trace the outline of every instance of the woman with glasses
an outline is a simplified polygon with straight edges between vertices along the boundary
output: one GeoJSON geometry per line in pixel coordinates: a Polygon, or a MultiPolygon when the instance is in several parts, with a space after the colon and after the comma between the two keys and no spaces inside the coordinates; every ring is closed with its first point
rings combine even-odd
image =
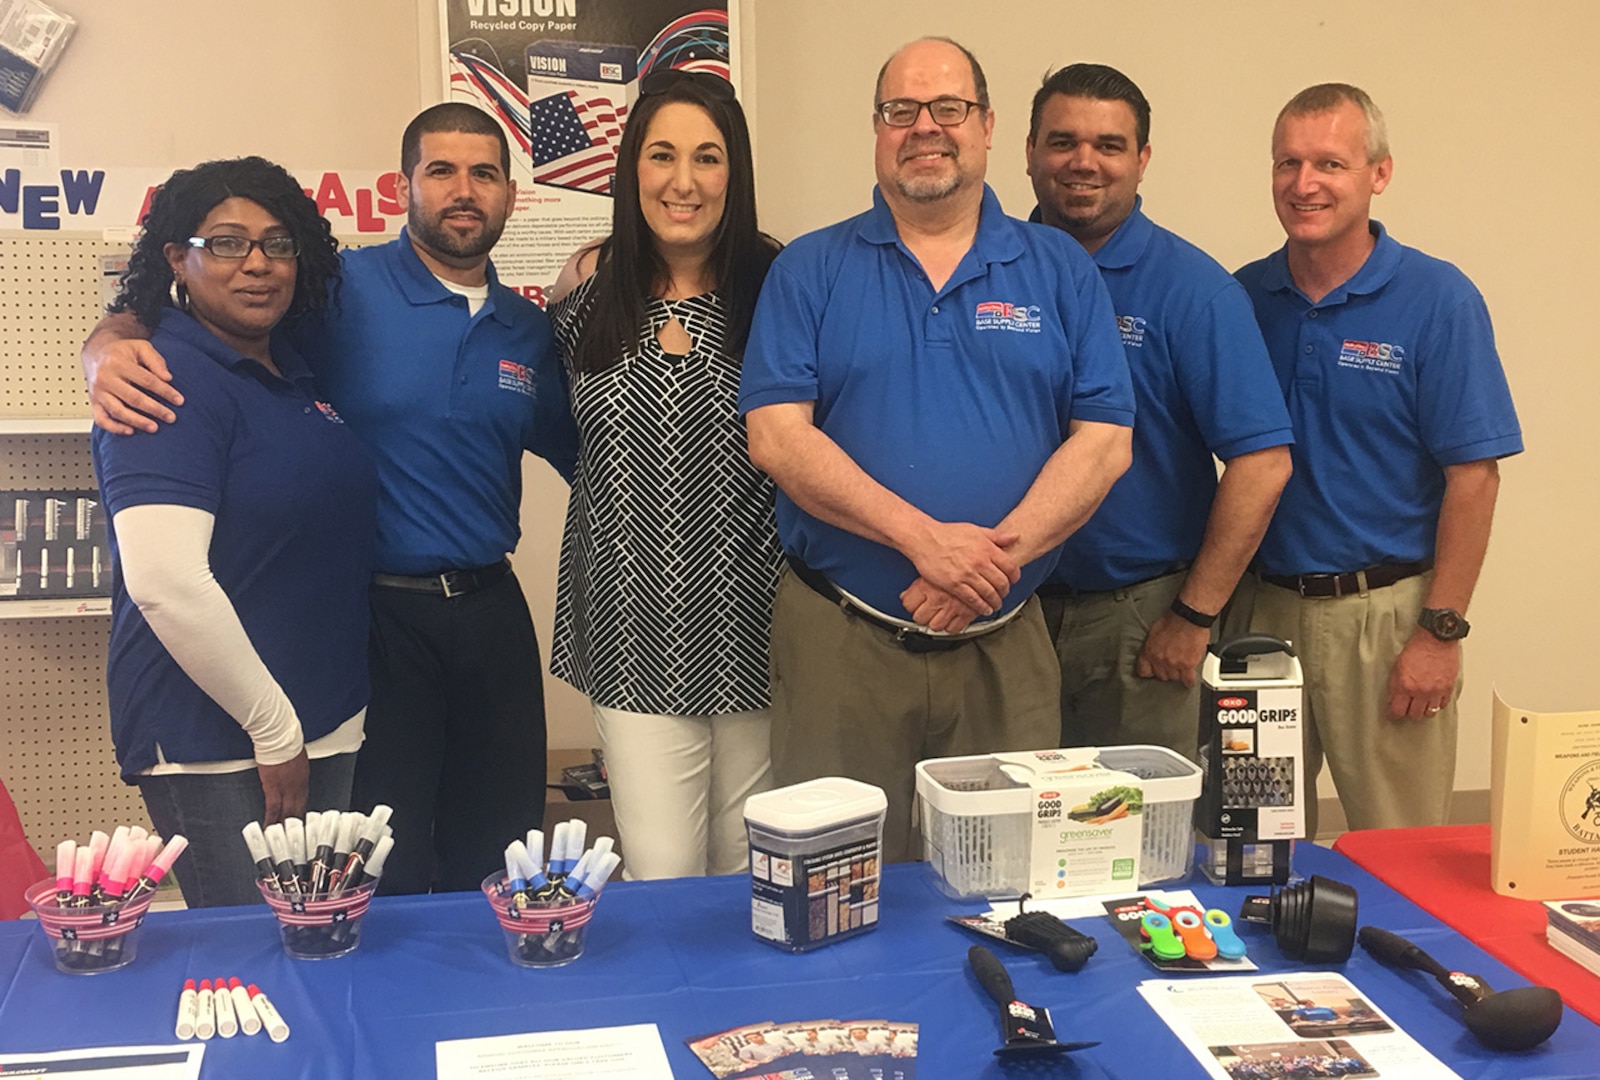
{"type": "Polygon", "coordinates": [[[768,649],[771,604],[779,563],[771,483],[748,459],[744,426],[736,411],[741,357],[756,297],[779,244],[758,230],[748,128],[730,83],[710,74],[665,69],[645,76],[621,141],[614,185],[613,233],[576,253],[558,283],[552,316],[571,377],[573,411],[580,430],[580,452],[561,553],[551,671],[589,695],[604,749],[620,838],[631,878],[737,873],[748,862],[742,814],[744,798],[770,787],[768,649]]]}
{"type": "Polygon", "coordinates": [[[328,306],[340,267],[331,230],[291,174],[255,157],[206,163],[176,173],[155,192],[112,310],[130,312],[148,328],[186,402],[181,422],[131,436],[92,433],[93,463],[110,523],[113,558],[113,609],[107,675],[113,741],[124,780],[137,786],[158,832],[190,839],[175,871],[189,907],[260,902],[255,868],[239,830],[251,820],[270,824],[315,809],[346,809],[367,698],[367,612],[377,479],[364,450],[317,394],[304,361],[272,332],[282,319],[328,306]]]}

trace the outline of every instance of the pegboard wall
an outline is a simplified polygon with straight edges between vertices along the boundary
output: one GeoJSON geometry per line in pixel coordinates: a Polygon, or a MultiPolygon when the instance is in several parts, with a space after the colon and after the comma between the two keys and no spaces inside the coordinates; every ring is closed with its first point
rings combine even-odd
{"type": "MultiPolygon", "coordinates": [[[[93,829],[149,822],[136,789],[120,781],[109,736],[104,675],[109,618],[102,616],[0,619],[0,776],[15,801],[28,839],[51,866],[57,841],[71,837],[85,839],[93,829]]],[[[79,347],[98,319],[103,306],[104,258],[126,253],[126,247],[91,235],[0,232],[0,421],[87,418],[90,412],[78,360],[79,347]]],[[[0,434],[0,489],[74,489],[94,487],[86,434],[0,434]]]]}
{"type": "Polygon", "coordinates": [[[78,360],[79,349],[103,311],[104,260],[128,253],[127,245],[106,241],[97,235],[0,231],[0,390],[0,416],[6,419],[88,417],[90,412],[78,360]]]}
{"type": "Polygon", "coordinates": [[[136,788],[121,783],[109,735],[104,668],[109,617],[91,617],[17,620],[0,623],[0,667],[5,673],[0,689],[0,773],[15,802],[28,840],[49,866],[53,866],[55,843],[66,838],[86,839],[94,828],[108,831],[120,824],[151,826],[136,788]]]}

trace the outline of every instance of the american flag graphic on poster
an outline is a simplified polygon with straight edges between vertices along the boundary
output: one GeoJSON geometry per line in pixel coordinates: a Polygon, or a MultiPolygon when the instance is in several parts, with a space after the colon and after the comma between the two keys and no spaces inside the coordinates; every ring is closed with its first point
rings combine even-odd
{"type": "Polygon", "coordinates": [[[622,124],[625,120],[626,104],[617,109],[607,98],[586,98],[575,90],[567,90],[529,102],[530,154],[535,182],[604,194],[610,194],[622,124]]]}

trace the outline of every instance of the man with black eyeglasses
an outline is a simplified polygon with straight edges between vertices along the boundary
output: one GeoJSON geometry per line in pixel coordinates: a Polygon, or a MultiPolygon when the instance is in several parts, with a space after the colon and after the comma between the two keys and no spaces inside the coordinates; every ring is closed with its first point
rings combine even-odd
{"type": "Polygon", "coordinates": [[[1052,747],[1059,733],[1059,668],[1033,591],[1053,567],[1060,543],[1089,517],[1129,461],[1133,397],[1108,295],[1092,262],[1070,238],[1007,218],[984,180],[994,121],[982,70],[969,51],[947,39],[928,38],[903,47],[880,70],[874,106],[877,186],[871,211],[795,241],[775,262],[757,307],[740,388],[753,460],[779,484],[778,527],[789,564],[775,599],[772,645],[774,773],[780,784],[833,773],[877,784],[889,797],[883,857],[914,859],[910,826],[915,762],[923,758],[1052,747]]]}
{"type": "MultiPolygon", "coordinates": [[[[520,539],[521,456],[532,450],[570,480],[576,461],[576,436],[552,331],[542,311],[498,282],[489,257],[515,201],[506,137],[495,119],[470,105],[446,102],[417,115],[402,135],[400,199],[407,209],[407,228],[391,243],[344,252],[337,306],[285,327],[332,404],[371,451],[381,479],[369,654],[372,693],[363,728],[356,724],[344,749],[359,750],[352,803],[361,810],[388,803],[397,841],[381,883],[385,893],[473,890],[501,862],[505,840],[543,822],[546,726],[538,645],[524,596],[507,557],[520,539]]],[[[96,423],[120,435],[179,420],[182,396],[167,379],[166,365],[143,340],[138,323],[110,315],[84,346],[96,423]]]]}

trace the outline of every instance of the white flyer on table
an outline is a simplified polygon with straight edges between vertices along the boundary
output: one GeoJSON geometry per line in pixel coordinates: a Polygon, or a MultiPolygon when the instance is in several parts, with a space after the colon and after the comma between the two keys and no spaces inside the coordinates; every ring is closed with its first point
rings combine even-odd
{"type": "Polygon", "coordinates": [[[436,1042],[436,1080],[466,1080],[492,1076],[496,1080],[561,1080],[578,1075],[590,1080],[674,1080],[658,1030],[654,1023],[593,1029],[530,1033],[436,1042]]]}
{"type": "Polygon", "coordinates": [[[35,1077],[71,1076],[79,1080],[89,1076],[120,1080],[198,1080],[205,1048],[203,1044],[96,1048],[53,1052],[0,1054],[0,1074],[35,1077]]]}
{"type": "Polygon", "coordinates": [[[1283,974],[1144,981],[1138,991],[1214,1079],[1239,1080],[1263,1075],[1334,1076],[1345,1078],[1387,1077],[1401,1080],[1460,1080],[1460,1076],[1440,1062],[1367,1000],[1349,981],[1336,973],[1302,972],[1283,974]]]}

